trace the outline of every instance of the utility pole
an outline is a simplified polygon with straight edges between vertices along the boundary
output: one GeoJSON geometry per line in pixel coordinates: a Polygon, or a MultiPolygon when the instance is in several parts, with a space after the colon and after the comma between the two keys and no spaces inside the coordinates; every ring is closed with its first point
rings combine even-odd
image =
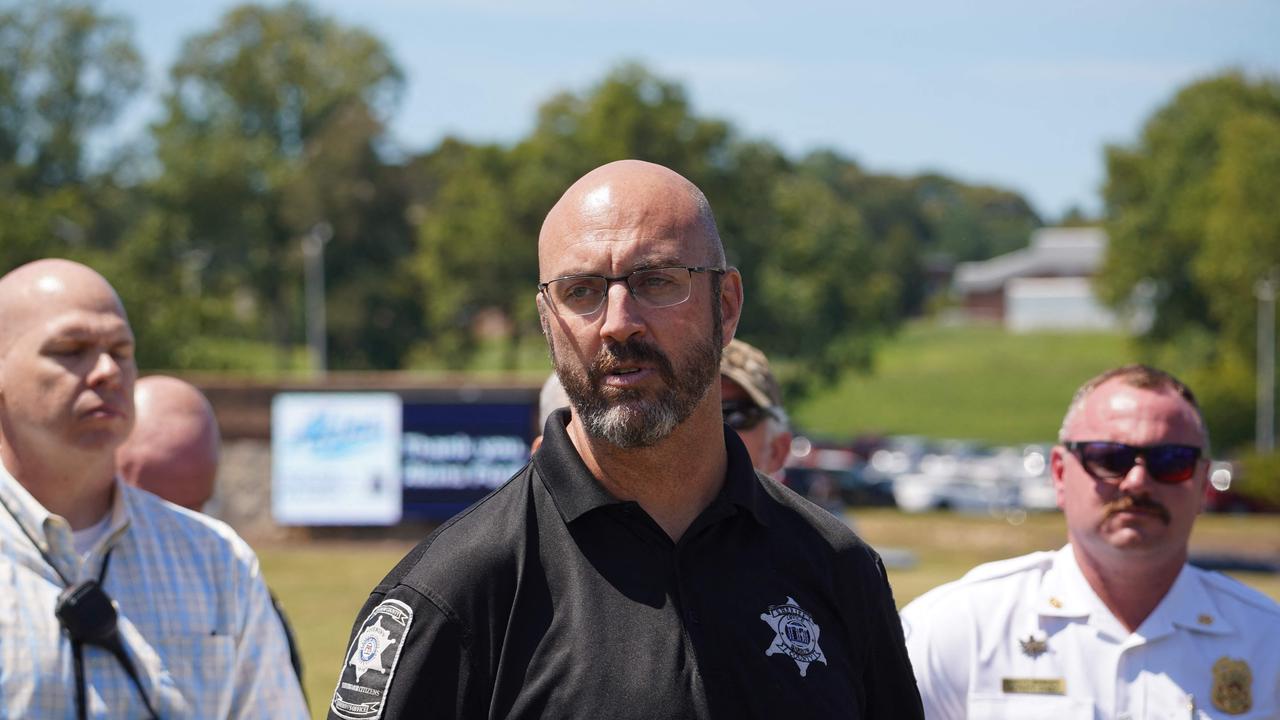
{"type": "Polygon", "coordinates": [[[1271,453],[1275,446],[1275,306],[1278,287],[1277,276],[1279,271],[1273,267],[1267,275],[1257,281],[1255,285],[1255,295],[1258,300],[1257,323],[1257,405],[1255,447],[1259,454],[1271,453]]]}
{"type": "Polygon", "coordinates": [[[327,327],[325,295],[324,260],[324,245],[332,238],[333,232],[330,224],[322,221],[314,225],[302,239],[302,248],[304,259],[305,302],[306,312],[306,335],[312,374],[323,376],[327,371],[327,327]]]}

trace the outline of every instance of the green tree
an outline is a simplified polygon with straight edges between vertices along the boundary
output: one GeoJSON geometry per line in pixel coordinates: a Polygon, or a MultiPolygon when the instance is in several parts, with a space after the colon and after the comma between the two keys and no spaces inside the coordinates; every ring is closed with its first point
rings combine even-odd
{"type": "Polygon", "coordinates": [[[129,25],[122,19],[103,14],[87,3],[49,0],[40,2],[0,4],[0,273],[41,256],[80,256],[99,242],[118,198],[110,179],[87,168],[83,152],[90,134],[109,125],[139,87],[143,73],[142,61],[131,41],[129,25]]]}
{"type": "Polygon", "coordinates": [[[1230,72],[1189,84],[1147,121],[1135,146],[1107,148],[1106,223],[1111,245],[1096,285],[1103,299],[1122,308],[1142,283],[1155,282],[1156,321],[1143,340],[1148,356],[1182,373],[1206,396],[1205,409],[1218,446],[1229,448],[1251,439],[1254,324],[1254,284],[1280,263],[1280,215],[1273,197],[1280,186],[1280,81],[1230,72]]]}
{"type": "Polygon", "coordinates": [[[85,179],[84,146],[90,133],[110,123],[141,85],[144,69],[141,58],[132,44],[130,26],[122,19],[100,13],[92,4],[65,0],[42,0],[0,8],[0,165],[5,168],[0,177],[6,192],[16,190],[32,193],[79,183],[85,179]]]}
{"type": "MultiPolygon", "coordinates": [[[[1179,91],[1170,103],[1158,110],[1145,124],[1138,142],[1132,147],[1111,146],[1106,149],[1107,177],[1104,191],[1106,227],[1110,240],[1107,256],[1096,285],[1102,298],[1114,306],[1125,306],[1138,284],[1149,278],[1157,285],[1157,315],[1147,339],[1155,343],[1172,341],[1184,330],[1198,326],[1215,334],[1222,325],[1213,315],[1211,298],[1220,289],[1205,285],[1197,275],[1198,257],[1207,247],[1208,218],[1219,195],[1213,179],[1223,161],[1222,148],[1227,124],[1240,113],[1280,117],[1280,84],[1271,79],[1252,80],[1239,73],[1228,73],[1194,83],[1179,91]]],[[[1261,206],[1243,210],[1248,214],[1264,210],[1261,206]]]]}
{"type": "MultiPolygon", "coordinates": [[[[300,322],[301,237],[321,221],[336,229],[326,266],[337,275],[336,297],[358,296],[346,308],[381,309],[380,318],[402,314],[398,300],[382,296],[385,288],[413,285],[393,270],[391,282],[380,286],[367,275],[384,276],[387,262],[405,249],[407,229],[401,221],[381,222],[374,217],[403,217],[403,208],[389,207],[382,183],[396,181],[396,174],[385,172],[375,150],[383,132],[381,119],[395,105],[402,88],[402,75],[380,41],[360,29],[348,28],[296,1],[272,8],[245,4],[226,13],[215,30],[187,39],[170,74],[172,85],[165,98],[166,118],[153,130],[161,172],[149,188],[160,211],[181,218],[170,241],[182,253],[206,256],[205,288],[229,294],[244,286],[268,320],[269,334],[282,348],[297,339],[300,322]]],[[[395,366],[403,347],[389,347],[386,355],[359,355],[360,321],[339,310],[337,327],[352,330],[335,344],[355,354],[335,356],[338,366],[395,366]]]]}
{"type": "Polygon", "coordinates": [[[1254,342],[1254,286],[1260,278],[1273,270],[1280,274],[1280,203],[1275,199],[1280,188],[1280,112],[1269,114],[1250,112],[1229,117],[1220,127],[1219,160],[1209,180],[1210,202],[1204,222],[1204,242],[1195,259],[1194,277],[1209,298],[1209,315],[1230,341],[1243,350],[1251,350],[1254,342]]]}
{"type": "Polygon", "coordinates": [[[816,178],[802,174],[781,177],[768,200],[774,216],[772,246],[752,284],[761,301],[752,310],[763,317],[769,336],[768,348],[798,361],[805,372],[793,374],[791,385],[802,391],[812,388],[795,382],[799,377],[814,383],[834,380],[841,372],[869,367],[874,339],[895,327],[901,317],[899,304],[899,278],[884,264],[857,208],[840,200],[831,187],[816,178]]]}
{"type": "Polygon", "coordinates": [[[495,146],[473,147],[448,142],[428,160],[438,179],[438,186],[419,227],[418,250],[414,265],[428,296],[425,305],[434,351],[449,367],[464,367],[477,349],[476,322],[485,311],[495,312],[512,321],[505,364],[514,369],[521,334],[532,321],[533,280],[536,276],[536,247],[532,238],[521,233],[513,214],[505,179],[511,171],[506,151],[495,146]]]}
{"type": "Polygon", "coordinates": [[[598,165],[624,158],[637,158],[670,166],[706,188],[716,184],[709,179],[721,170],[715,166],[727,152],[731,131],[726,123],[695,116],[682,88],[633,64],[624,64],[582,95],[560,93],[541,105],[533,132],[513,148],[475,147],[449,140],[434,152],[419,159],[416,204],[424,221],[419,227],[419,252],[415,265],[428,297],[426,314],[439,354],[452,364],[464,365],[476,347],[474,320],[485,311],[501,312],[512,325],[505,356],[508,367],[514,364],[522,340],[538,333],[533,297],[537,273],[536,240],[543,218],[562,192],[580,176],[598,165]]]}

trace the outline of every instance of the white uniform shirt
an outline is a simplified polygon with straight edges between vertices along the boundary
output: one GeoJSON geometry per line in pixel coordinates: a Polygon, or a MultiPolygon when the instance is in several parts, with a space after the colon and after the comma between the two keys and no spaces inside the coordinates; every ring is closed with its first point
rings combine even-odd
{"type": "Polygon", "coordinates": [[[1267,597],[1223,575],[1185,566],[1166,596],[1139,628],[1131,634],[1109,611],[1084,579],[1069,545],[1056,552],[1041,552],[976,567],[960,580],[940,586],[911,602],[902,612],[907,645],[928,718],[1032,718],[1038,720],[1149,718],[1280,718],[1280,607],[1267,597]]]}
{"type": "MultiPolygon", "coordinates": [[[[117,602],[120,634],[154,708],[163,720],[186,718],[307,718],[306,704],[291,666],[283,628],[274,611],[253,551],[226,524],[174,506],[117,480],[108,529],[83,558],[76,552],[70,527],[64,518],[51,514],[0,466],[0,497],[71,582],[98,577],[107,551],[111,554],[103,589],[117,602]]],[[[64,584],[8,512],[0,507],[0,718],[39,718],[49,720],[75,717],[75,682],[72,648],[53,612],[64,584]]],[[[107,649],[83,648],[89,718],[142,718],[148,715],[132,681],[107,649]]]]}

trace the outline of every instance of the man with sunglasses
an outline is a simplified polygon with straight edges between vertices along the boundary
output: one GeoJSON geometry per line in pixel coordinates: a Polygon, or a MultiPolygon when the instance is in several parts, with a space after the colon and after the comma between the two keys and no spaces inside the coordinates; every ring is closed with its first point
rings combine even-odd
{"type": "Polygon", "coordinates": [[[724,350],[721,361],[721,387],[722,409],[725,424],[736,431],[746,448],[756,469],[772,477],[781,470],[790,452],[792,436],[782,404],[781,389],[763,352],[744,341],[734,338],[724,350]]]}
{"type": "Polygon", "coordinates": [[[438,529],[378,585],[358,618],[330,707],[330,717],[535,718],[918,718],[923,716],[885,572],[877,556],[839,521],[755,472],[743,443],[723,422],[719,380],[721,352],[737,326],[743,298],[742,279],[727,263],[710,207],[700,191],[680,175],[651,163],[625,160],[598,168],[577,181],[550,211],[540,232],[537,305],[556,371],[573,407],[551,414],[532,462],[494,493],[438,529]]]}
{"type": "Polygon", "coordinates": [[[227,525],[177,508],[123,482],[117,474],[115,452],[134,426],[135,342],[123,307],[111,284],[90,268],[70,261],[49,259],[26,264],[0,277],[0,718],[66,719],[71,718],[306,718],[307,712],[299,684],[291,669],[284,633],[276,619],[253,552],[227,525]]]}
{"type": "Polygon", "coordinates": [[[1066,522],[1069,544],[1056,552],[1041,552],[977,567],[960,580],[926,593],[903,609],[904,630],[929,718],[1002,717],[1085,718],[1280,717],[1280,607],[1264,595],[1218,573],[1202,571],[1187,563],[1189,537],[1206,493],[1208,434],[1192,391],[1170,374],[1135,364],[1109,371],[1085,383],[1072,400],[1051,458],[1052,477],[1066,522]]]}

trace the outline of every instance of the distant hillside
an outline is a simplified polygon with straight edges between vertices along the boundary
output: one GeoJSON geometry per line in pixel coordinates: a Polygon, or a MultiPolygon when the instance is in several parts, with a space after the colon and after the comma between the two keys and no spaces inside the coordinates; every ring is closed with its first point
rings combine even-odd
{"type": "Polygon", "coordinates": [[[1083,381],[1106,368],[1135,360],[1136,355],[1127,338],[1121,334],[1091,333],[1042,333],[1015,335],[995,327],[942,327],[928,322],[910,325],[877,351],[872,374],[848,374],[830,390],[794,407],[793,417],[801,428],[816,434],[841,437],[864,433],[915,434],[938,438],[964,438],[996,443],[1052,441],[1073,392],[1083,381]]]}

